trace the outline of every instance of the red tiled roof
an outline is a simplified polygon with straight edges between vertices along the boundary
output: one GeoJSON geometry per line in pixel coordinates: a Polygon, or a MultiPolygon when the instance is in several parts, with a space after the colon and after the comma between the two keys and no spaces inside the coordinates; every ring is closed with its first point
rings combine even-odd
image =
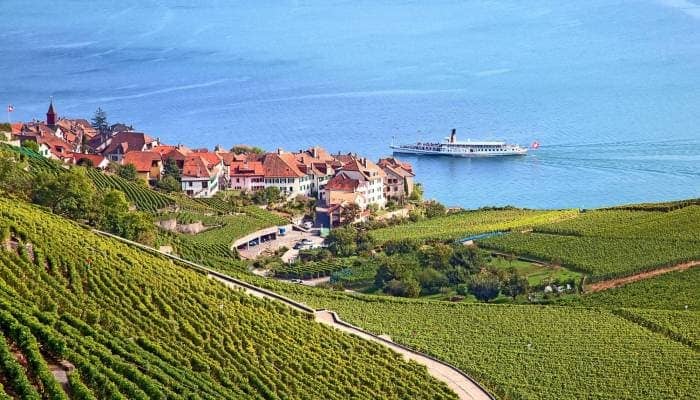
{"type": "Polygon", "coordinates": [[[263,161],[264,173],[266,177],[284,177],[295,178],[302,177],[306,174],[299,169],[295,156],[290,153],[285,153],[278,152],[274,153],[268,153],[264,155],[263,161]]]}
{"type": "Polygon", "coordinates": [[[232,153],[227,151],[228,152],[226,152],[219,151],[215,153],[220,156],[223,161],[224,165],[230,166],[234,161],[235,159],[235,154],[232,153]]]}
{"type": "Polygon", "coordinates": [[[77,164],[82,160],[89,160],[93,163],[91,164],[96,167],[105,161],[106,160],[105,156],[94,154],[73,153],[73,159],[75,164],[77,164]]]}
{"type": "Polygon", "coordinates": [[[149,136],[143,133],[128,131],[122,131],[113,136],[109,145],[103,150],[103,154],[112,154],[119,148],[123,154],[132,151],[142,151],[147,143],[152,143],[154,140],[149,136]]]}
{"type": "Polygon", "coordinates": [[[355,171],[359,172],[367,179],[372,179],[372,172],[376,172],[377,176],[381,177],[385,176],[385,172],[379,167],[371,161],[365,158],[360,158],[354,155],[350,155],[342,158],[347,161],[342,166],[341,170],[348,171],[355,171]]]}
{"type": "Polygon", "coordinates": [[[37,143],[44,144],[48,147],[50,152],[55,156],[60,159],[64,159],[72,157],[71,145],[65,141],[51,134],[52,135],[40,136],[36,136],[37,143]]]}
{"type": "Polygon", "coordinates": [[[207,161],[202,157],[198,155],[191,155],[187,157],[184,163],[182,175],[183,177],[210,178],[212,173],[207,167],[207,161]]]}
{"type": "Polygon", "coordinates": [[[333,156],[333,158],[342,164],[344,164],[354,161],[352,160],[356,158],[356,156],[350,153],[346,154],[342,154],[338,154],[333,156]]]}
{"type": "Polygon", "coordinates": [[[176,149],[176,147],[177,146],[160,144],[160,145],[154,147],[152,151],[157,152],[163,156],[168,153],[176,149]]]}
{"type": "Polygon", "coordinates": [[[203,151],[199,150],[201,151],[196,151],[189,154],[188,156],[194,156],[201,157],[207,164],[207,168],[212,168],[217,165],[221,163],[222,160],[220,156],[215,153],[207,151],[203,151]]]}
{"type": "Polygon", "coordinates": [[[381,167],[387,167],[398,168],[403,170],[407,172],[412,176],[414,175],[412,165],[409,163],[400,161],[393,157],[389,157],[387,158],[383,158],[378,161],[378,165],[381,167]]]}
{"type": "Polygon", "coordinates": [[[264,176],[264,168],[262,163],[258,161],[234,161],[230,166],[230,176],[264,176]]]}
{"type": "Polygon", "coordinates": [[[14,134],[18,134],[21,132],[24,125],[24,124],[20,122],[18,123],[11,123],[11,133],[14,134]]]}
{"type": "Polygon", "coordinates": [[[161,162],[161,156],[159,153],[151,151],[132,151],[125,154],[122,160],[122,164],[126,165],[133,164],[138,172],[148,172],[152,169],[153,162],[161,162]]]}
{"type": "Polygon", "coordinates": [[[332,190],[350,192],[354,192],[359,185],[359,181],[348,177],[343,174],[338,174],[329,180],[325,187],[326,190],[332,190]]]}
{"type": "Polygon", "coordinates": [[[191,150],[184,146],[160,145],[155,147],[154,147],[152,151],[157,152],[162,156],[160,157],[164,160],[171,158],[178,161],[184,161],[191,150]]]}
{"type": "Polygon", "coordinates": [[[317,162],[330,162],[334,160],[333,156],[331,156],[329,152],[319,146],[315,146],[308,149],[295,154],[295,155],[300,163],[307,165],[317,162]]]}

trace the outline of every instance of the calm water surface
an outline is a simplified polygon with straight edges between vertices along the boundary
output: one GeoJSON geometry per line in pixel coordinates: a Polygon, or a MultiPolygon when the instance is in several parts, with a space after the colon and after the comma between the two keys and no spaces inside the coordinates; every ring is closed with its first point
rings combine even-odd
{"type": "Polygon", "coordinates": [[[511,159],[410,158],[428,195],[451,205],[471,207],[510,204],[532,207],[592,207],[626,202],[655,201],[700,196],[700,5],[687,0],[635,1],[357,1],[209,1],[195,7],[184,1],[37,1],[1,0],[0,13],[5,21],[0,34],[0,102],[15,104],[15,121],[44,116],[49,95],[54,95],[60,115],[89,116],[100,105],[114,121],[127,121],[163,140],[201,146],[243,143],[294,150],[317,144],[334,151],[354,151],[376,157],[388,154],[392,137],[405,142],[441,139],[454,127],[462,139],[502,139],[526,145],[538,139],[543,147],[526,157],[511,159]]]}

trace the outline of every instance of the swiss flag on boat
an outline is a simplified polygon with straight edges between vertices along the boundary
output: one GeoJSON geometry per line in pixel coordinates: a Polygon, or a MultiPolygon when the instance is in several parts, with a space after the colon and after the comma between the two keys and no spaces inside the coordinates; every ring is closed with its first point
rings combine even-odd
{"type": "Polygon", "coordinates": [[[538,149],[540,147],[540,143],[538,141],[534,141],[531,145],[531,148],[534,149],[538,149]]]}

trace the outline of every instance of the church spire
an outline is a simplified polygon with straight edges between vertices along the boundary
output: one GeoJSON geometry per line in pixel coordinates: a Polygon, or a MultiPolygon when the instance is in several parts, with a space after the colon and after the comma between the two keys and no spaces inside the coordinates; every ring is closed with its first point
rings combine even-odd
{"type": "Polygon", "coordinates": [[[57,115],[54,109],[53,101],[53,97],[51,97],[49,108],[46,114],[46,122],[48,126],[55,126],[56,124],[57,119],[57,115]]]}

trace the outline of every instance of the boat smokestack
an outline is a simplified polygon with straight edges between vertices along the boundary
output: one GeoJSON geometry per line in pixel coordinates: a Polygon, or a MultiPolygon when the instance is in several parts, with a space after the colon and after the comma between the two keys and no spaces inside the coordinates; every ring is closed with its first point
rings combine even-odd
{"type": "Polygon", "coordinates": [[[451,131],[450,139],[449,142],[451,143],[455,143],[456,137],[456,130],[454,127],[451,131]]]}

